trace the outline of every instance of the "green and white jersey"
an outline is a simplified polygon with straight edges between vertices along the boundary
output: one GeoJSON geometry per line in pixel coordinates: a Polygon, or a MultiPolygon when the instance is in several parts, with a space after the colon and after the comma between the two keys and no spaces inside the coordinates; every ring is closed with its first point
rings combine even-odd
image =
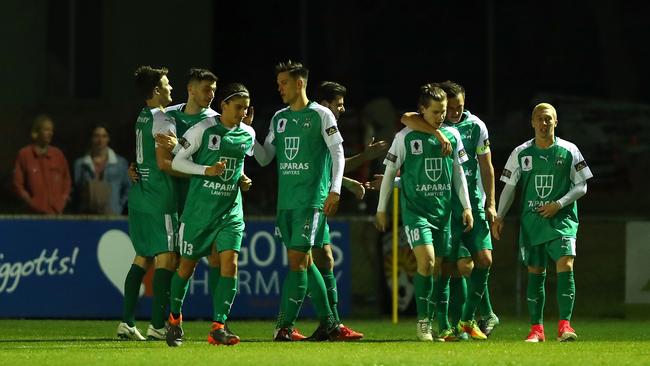
{"type": "Polygon", "coordinates": [[[289,209],[322,208],[329,191],[330,185],[332,160],[328,147],[333,145],[342,143],[343,139],[338,130],[337,124],[333,114],[329,109],[314,102],[309,102],[306,107],[298,111],[293,111],[288,107],[276,112],[271,121],[269,131],[266,140],[275,146],[277,163],[278,179],[278,209],[289,209]]]}
{"type": "Polygon", "coordinates": [[[203,109],[200,113],[191,115],[185,114],[186,103],[182,103],[166,108],[168,115],[174,118],[176,124],[177,134],[178,137],[182,137],[190,128],[203,120],[209,117],[214,117],[218,115],[217,112],[210,108],[203,109]]]}
{"type": "Polygon", "coordinates": [[[407,127],[397,133],[384,161],[385,165],[400,169],[401,186],[400,195],[400,206],[403,214],[415,215],[441,227],[446,225],[451,214],[452,193],[452,172],[454,162],[461,164],[468,160],[460,135],[456,129],[445,127],[440,129],[452,144],[453,153],[449,156],[443,156],[441,146],[437,139],[432,135],[412,130],[407,127]]]}
{"type": "Polygon", "coordinates": [[[195,164],[206,166],[211,166],[220,161],[226,161],[226,168],[222,175],[213,177],[199,175],[195,175],[190,178],[190,184],[186,202],[181,219],[181,221],[199,226],[205,223],[213,222],[215,217],[219,217],[237,210],[242,211],[241,195],[239,185],[239,180],[243,171],[245,155],[252,155],[252,149],[255,138],[255,132],[251,127],[243,123],[231,129],[226,128],[217,117],[208,117],[189,129],[184,135],[183,148],[177,153],[178,157],[186,158],[190,157],[195,164]]]}
{"type": "Polygon", "coordinates": [[[537,245],[562,237],[576,237],[578,226],[577,201],[559,210],[555,216],[549,219],[544,218],[536,211],[540,206],[557,200],[566,195],[573,185],[584,182],[593,176],[582,155],[574,144],[556,137],[553,145],[546,149],[537,148],[533,139],[520,145],[511,153],[501,177],[501,181],[510,185],[520,184],[522,199],[520,242],[525,245],[537,245]]]}
{"type": "Polygon", "coordinates": [[[136,210],[141,212],[164,213],[177,213],[177,208],[175,188],[171,177],[159,169],[156,158],[156,145],[154,136],[159,133],[177,132],[174,120],[159,108],[151,109],[145,106],[140,113],[135,123],[136,143],[136,163],[140,178],[139,182],[130,188],[128,202],[129,210],[136,210]]]}
{"type": "MultiPolygon", "coordinates": [[[[468,159],[463,165],[463,169],[467,180],[468,190],[472,211],[475,213],[484,212],[484,194],[481,185],[480,174],[480,170],[478,162],[478,156],[486,154],[490,151],[490,146],[487,127],[484,122],[476,116],[465,110],[459,123],[446,123],[445,126],[458,130],[466,152],[468,159]]],[[[454,216],[462,215],[463,208],[457,195],[452,195],[452,204],[454,216]]]]}

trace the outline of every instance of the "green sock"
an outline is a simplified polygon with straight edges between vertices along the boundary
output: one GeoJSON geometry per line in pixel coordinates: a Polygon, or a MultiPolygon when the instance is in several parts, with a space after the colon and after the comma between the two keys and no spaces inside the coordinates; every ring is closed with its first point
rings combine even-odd
{"type": "Polygon", "coordinates": [[[576,294],[573,270],[566,272],[557,272],[557,299],[559,307],[559,314],[560,320],[571,320],[572,313],[574,305],[575,295],[576,294]]]}
{"type": "Polygon", "coordinates": [[[220,277],[220,267],[209,267],[208,277],[208,281],[209,293],[213,294],[218,285],[220,277]]]}
{"type": "Polygon", "coordinates": [[[434,289],[435,287],[436,299],[436,315],[438,319],[439,329],[441,330],[450,329],[451,327],[448,318],[448,312],[449,290],[450,277],[443,275],[436,279],[434,289]]]}
{"type": "Polygon", "coordinates": [[[286,317],[287,302],[286,298],[288,297],[286,295],[288,292],[290,276],[287,274],[284,278],[280,295],[280,308],[278,316],[276,323],[276,328],[281,328],[282,323],[283,324],[286,317]]]}
{"type": "Polygon", "coordinates": [[[337,322],[340,322],[340,318],[338,312],[338,295],[336,278],[332,270],[318,268],[321,274],[326,287],[329,304],[332,312],[337,322]]]}
{"type": "Polygon", "coordinates": [[[179,276],[178,273],[174,273],[171,281],[170,300],[170,312],[175,315],[182,314],[182,307],[189,285],[190,279],[184,279],[179,276]]]}
{"type": "Polygon", "coordinates": [[[490,295],[488,283],[487,282],[484,291],[483,297],[481,300],[479,307],[479,312],[482,318],[486,319],[485,318],[493,314],[493,311],[490,299],[490,295]]]}
{"type": "Polygon", "coordinates": [[[290,271],[287,274],[287,282],[283,288],[282,301],[284,301],[285,309],[283,319],[278,319],[278,328],[292,327],[295,323],[295,321],[299,312],[307,290],[308,278],[307,271],[290,271]]]}
{"type": "Polygon", "coordinates": [[[311,301],[316,311],[316,313],[321,323],[329,328],[334,325],[337,324],[330,307],[325,283],[321,274],[315,264],[312,263],[307,269],[308,283],[308,287],[311,294],[311,301]]]}
{"type": "Polygon", "coordinates": [[[237,277],[222,277],[220,279],[217,287],[213,293],[213,321],[215,321],[224,324],[229,315],[231,307],[237,292],[237,277]]]}
{"type": "Polygon", "coordinates": [[[532,325],[543,324],[543,314],[545,302],[545,290],[544,286],[546,273],[538,274],[528,273],[527,296],[527,300],[531,323],[532,325]]]}
{"type": "Polygon", "coordinates": [[[156,329],[160,329],[164,327],[166,318],[167,320],[167,307],[170,301],[170,295],[171,279],[175,272],[161,268],[155,269],[153,280],[153,295],[152,316],[151,323],[156,329]]]}
{"type": "Polygon", "coordinates": [[[143,277],[146,273],[145,269],[135,264],[132,264],[130,269],[126,276],[124,288],[124,297],[122,321],[131,327],[135,326],[135,309],[139,297],[139,293],[143,277]]]}
{"type": "Polygon", "coordinates": [[[421,273],[416,272],[414,276],[414,283],[416,303],[417,313],[417,319],[421,320],[429,317],[429,300],[430,299],[433,287],[433,276],[426,276],[419,274],[421,273]]]}
{"type": "Polygon", "coordinates": [[[467,297],[467,288],[466,281],[465,277],[451,277],[450,282],[449,316],[451,320],[451,324],[457,325],[460,320],[463,312],[464,307],[467,297]]]}
{"type": "Polygon", "coordinates": [[[467,299],[461,320],[465,321],[469,321],[473,319],[474,314],[480,303],[488,280],[489,272],[489,268],[485,268],[475,267],[472,271],[470,278],[470,285],[467,299]]]}

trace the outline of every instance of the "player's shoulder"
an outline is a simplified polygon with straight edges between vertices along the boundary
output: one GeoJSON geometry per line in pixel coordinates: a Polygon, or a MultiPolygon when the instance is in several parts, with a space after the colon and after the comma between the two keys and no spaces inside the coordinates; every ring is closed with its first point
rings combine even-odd
{"type": "Polygon", "coordinates": [[[470,111],[466,110],[467,114],[467,120],[478,127],[482,130],[487,130],[487,127],[485,123],[476,115],[471,113],[470,111]]]}
{"type": "Polygon", "coordinates": [[[289,112],[290,110],[288,106],[286,107],[281,109],[275,112],[275,113],[272,118],[273,121],[275,121],[279,119],[280,118],[286,118],[286,116],[289,112]]]}
{"type": "Polygon", "coordinates": [[[579,151],[578,147],[573,143],[567,140],[565,140],[559,137],[556,137],[556,144],[560,147],[569,151],[573,153],[574,152],[579,151]]]}
{"type": "Polygon", "coordinates": [[[204,112],[205,116],[210,117],[217,117],[221,115],[216,111],[211,108],[207,108],[204,112]]]}
{"type": "Polygon", "coordinates": [[[174,120],[166,111],[159,108],[154,108],[150,110],[150,111],[152,115],[154,123],[173,124],[175,124],[174,120]]]}
{"type": "Polygon", "coordinates": [[[332,112],[329,108],[325,107],[320,104],[316,102],[312,102],[308,104],[307,108],[312,111],[319,115],[320,119],[323,121],[330,119],[335,122],[335,118],[332,112]]]}
{"type": "Polygon", "coordinates": [[[461,137],[460,133],[456,127],[444,125],[440,127],[441,131],[448,136],[451,136],[458,141],[460,141],[461,137]]]}
{"type": "Polygon", "coordinates": [[[255,136],[255,130],[250,126],[242,122],[242,123],[239,124],[239,128],[243,130],[247,133],[254,138],[255,136]]]}
{"type": "Polygon", "coordinates": [[[519,145],[513,150],[513,154],[517,154],[517,155],[527,150],[532,148],[534,145],[534,137],[533,139],[526,141],[523,143],[519,145]]]}
{"type": "Polygon", "coordinates": [[[180,111],[183,109],[186,104],[187,103],[180,103],[178,104],[177,104],[165,107],[165,111],[169,113],[169,112],[173,112],[180,111]]]}
{"type": "Polygon", "coordinates": [[[186,134],[201,134],[206,130],[217,125],[217,121],[215,117],[209,117],[202,120],[189,128],[186,132],[186,134]]]}
{"type": "Polygon", "coordinates": [[[408,127],[405,127],[396,133],[395,138],[396,139],[402,139],[402,140],[406,138],[406,136],[412,133],[414,134],[418,133],[418,132],[408,127]]]}

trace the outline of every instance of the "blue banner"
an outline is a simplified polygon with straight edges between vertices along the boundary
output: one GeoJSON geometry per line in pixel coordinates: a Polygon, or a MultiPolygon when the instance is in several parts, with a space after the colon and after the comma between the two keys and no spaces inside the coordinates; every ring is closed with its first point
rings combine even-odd
{"type": "MultiPolygon", "coordinates": [[[[0,317],[79,318],[121,318],[124,280],[135,255],[128,233],[127,220],[55,219],[4,218],[0,222],[0,317]]],[[[287,265],[286,249],[274,235],[274,222],[270,220],[247,221],[242,248],[239,257],[239,291],[232,308],[231,318],[261,318],[276,317],[279,307],[279,296],[287,265]]],[[[344,315],[349,313],[350,297],[349,223],[330,221],[330,225],[339,295],[339,312],[344,315]]],[[[190,285],[183,309],[185,318],[211,318],[212,311],[211,295],[207,286],[208,270],[207,262],[203,259],[198,265],[190,285]]],[[[153,271],[149,270],[143,282],[137,316],[148,317],[151,311],[152,279],[153,271]]],[[[313,310],[307,301],[302,310],[303,315],[313,315],[313,310]]]]}

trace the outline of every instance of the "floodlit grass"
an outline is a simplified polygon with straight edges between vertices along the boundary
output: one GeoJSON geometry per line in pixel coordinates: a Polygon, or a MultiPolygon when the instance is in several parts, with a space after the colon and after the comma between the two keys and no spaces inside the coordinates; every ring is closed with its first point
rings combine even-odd
{"type": "MultiPolygon", "coordinates": [[[[367,335],[363,341],[347,343],[321,342],[272,343],[271,339],[274,323],[270,321],[232,321],[229,327],[243,339],[237,346],[210,346],[206,341],[209,322],[194,321],[184,323],[186,338],[182,347],[170,348],[163,342],[118,341],[113,337],[118,321],[50,320],[0,320],[0,365],[177,365],[182,366],[207,365],[238,365],[242,364],[267,365],[417,365],[454,364],[467,365],[476,364],[515,365],[524,364],[605,365],[650,364],[650,344],[645,333],[650,321],[578,320],[572,322],[579,336],[578,342],[560,343],[556,341],[556,322],[548,320],[546,324],[547,342],[539,344],[529,344],[522,342],[528,331],[528,324],[521,319],[503,319],[488,341],[472,341],[452,343],[424,343],[415,341],[415,320],[404,319],[397,325],[393,325],[387,320],[373,320],[349,321],[345,324],[367,335]]],[[[299,327],[307,336],[315,329],[316,322],[300,322],[299,327]]],[[[147,323],[141,320],[138,325],[144,335],[147,323]]]]}

